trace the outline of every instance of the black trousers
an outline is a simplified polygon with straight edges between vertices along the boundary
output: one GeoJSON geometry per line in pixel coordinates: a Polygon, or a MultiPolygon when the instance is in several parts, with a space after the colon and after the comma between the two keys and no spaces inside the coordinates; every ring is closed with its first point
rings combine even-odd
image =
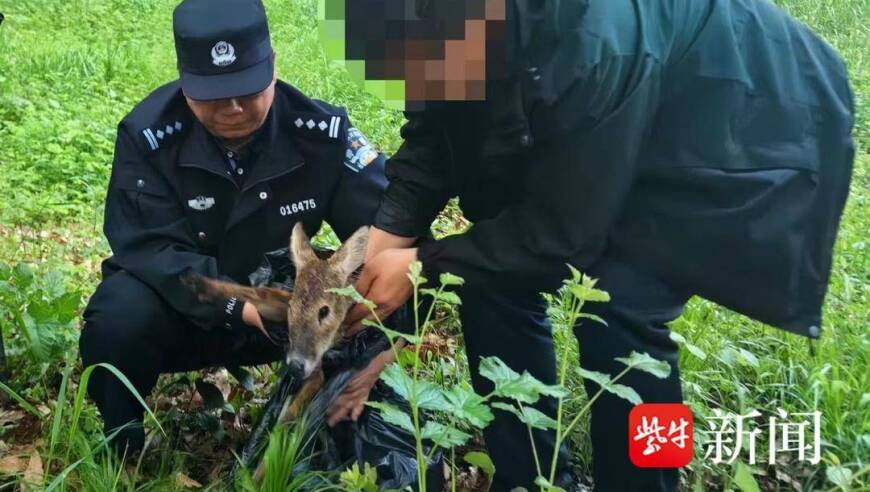
{"type": "MultiPolygon", "coordinates": [[[[121,271],[103,279],[84,312],[84,325],[80,338],[80,355],[85,366],[100,363],[111,363],[126,376],[144,399],[152,390],[160,374],[195,370],[210,367],[256,365],[281,360],[284,349],[273,344],[254,328],[204,330],[193,325],[175,311],[152,289],[128,273],[121,271]]],[[[115,448],[121,450],[128,446],[132,449],[140,449],[144,441],[142,425],[144,410],[123,384],[108,371],[99,368],[92,373],[87,392],[95,402],[104,420],[106,432],[132,422],[114,441],[115,448]]]]}
{"type": "MultiPolygon", "coordinates": [[[[618,261],[604,259],[587,271],[589,275],[599,279],[598,287],[611,293],[611,303],[588,303],[583,311],[600,316],[609,326],[586,321],[575,329],[580,349],[581,367],[615,376],[626,367],[613,359],[628,356],[631,351],[648,352],[652,357],[669,362],[673,370],[669,378],[662,380],[638,371],[631,371],[619,382],[634,388],[645,402],[683,402],[678,370],[678,347],[670,338],[666,324],[679,316],[689,296],[618,261]]],[[[546,383],[554,383],[557,379],[553,339],[543,300],[538,294],[497,292],[466,287],[460,292],[462,302],[460,312],[474,389],[482,395],[492,391],[492,384],[477,373],[480,357],[497,356],[519,373],[525,370],[546,383]]],[[[593,474],[596,491],[612,492],[675,491],[678,484],[678,469],[640,469],[631,464],[628,453],[628,418],[632,403],[605,392],[591,408],[591,437],[593,452],[593,474]]],[[[527,428],[508,412],[495,410],[496,418],[484,432],[487,448],[496,468],[494,491],[508,491],[519,485],[533,491],[536,473],[527,428]]],[[[548,477],[556,434],[535,431],[535,440],[544,473],[548,477]]],[[[555,417],[556,402],[550,399],[541,402],[537,409],[555,417]]],[[[561,449],[559,470],[567,470],[567,449],[561,449]]],[[[586,382],[586,392],[591,396],[600,389],[596,383],[586,382]]]]}

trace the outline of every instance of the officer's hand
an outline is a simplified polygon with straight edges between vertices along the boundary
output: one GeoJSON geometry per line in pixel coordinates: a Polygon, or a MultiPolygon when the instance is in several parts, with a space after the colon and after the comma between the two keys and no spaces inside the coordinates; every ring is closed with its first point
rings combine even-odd
{"type": "MultiPolygon", "coordinates": [[[[384,320],[409,299],[413,292],[412,285],[407,276],[410,264],[417,260],[417,248],[407,248],[405,249],[387,249],[376,255],[365,265],[356,286],[361,295],[374,302],[377,307],[375,312],[380,320],[384,320]]],[[[350,336],[362,330],[362,320],[374,318],[366,305],[358,304],[351,309],[346,318],[345,323],[349,326],[346,332],[346,336],[350,336]]]]}
{"type": "Polygon", "coordinates": [[[395,359],[391,350],[382,353],[374,359],[349,382],[343,391],[330,406],[327,411],[327,422],[329,426],[333,426],[337,423],[348,418],[356,422],[363,411],[371,390],[377,381],[381,372],[387,364],[391,363],[395,359]]]}
{"type": "Polygon", "coordinates": [[[248,325],[259,329],[262,333],[268,337],[261,318],[258,311],[254,305],[248,302],[245,302],[243,307],[242,316],[242,321],[248,325]]]}

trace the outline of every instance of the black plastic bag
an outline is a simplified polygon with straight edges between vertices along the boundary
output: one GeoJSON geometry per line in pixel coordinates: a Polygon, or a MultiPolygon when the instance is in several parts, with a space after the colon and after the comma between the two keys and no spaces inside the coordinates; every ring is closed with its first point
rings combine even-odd
{"type": "MultiPolygon", "coordinates": [[[[417,475],[416,444],[413,435],[392,424],[385,422],[377,411],[367,407],[356,422],[343,422],[331,428],[325,424],[326,412],[331,402],[340,395],[344,388],[357,372],[383,351],[390,349],[389,341],[382,333],[370,329],[362,331],[325,354],[322,363],[326,380],[318,393],[307,406],[304,417],[308,434],[304,441],[311,444],[305,452],[313,457],[303,465],[307,470],[328,471],[342,471],[354,463],[368,463],[377,469],[378,483],[381,490],[403,489],[409,486],[418,490],[417,475]]],[[[284,401],[299,390],[302,384],[301,377],[283,366],[275,389],[251,435],[249,442],[239,455],[242,464],[250,468],[257,467],[258,453],[263,448],[276,422],[284,401]]],[[[295,270],[285,248],[264,254],[262,265],[249,276],[252,285],[292,289],[295,270]]],[[[408,403],[379,381],[372,390],[369,400],[388,403],[409,413],[410,409],[408,403]]],[[[427,489],[440,490],[443,486],[443,456],[439,451],[427,465],[427,489]]],[[[384,324],[399,332],[413,330],[413,312],[410,304],[396,311],[384,324]]],[[[325,257],[331,253],[318,250],[318,256],[325,257]]]]}

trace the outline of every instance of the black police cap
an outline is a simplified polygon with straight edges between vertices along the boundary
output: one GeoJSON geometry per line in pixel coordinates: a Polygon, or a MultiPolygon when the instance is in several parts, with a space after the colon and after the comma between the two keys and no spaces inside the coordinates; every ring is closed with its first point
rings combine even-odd
{"type": "Polygon", "coordinates": [[[250,95],[260,92],[268,87],[274,76],[274,60],[265,10],[261,0],[184,0],[174,11],[173,21],[175,44],[183,91],[189,97],[196,100],[212,100],[250,95]]]}

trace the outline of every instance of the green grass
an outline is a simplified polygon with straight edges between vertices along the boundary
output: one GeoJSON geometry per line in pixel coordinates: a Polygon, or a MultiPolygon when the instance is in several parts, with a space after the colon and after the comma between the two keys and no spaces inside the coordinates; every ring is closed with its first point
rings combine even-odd
{"type": "MultiPolygon", "coordinates": [[[[0,263],[32,262],[38,275],[59,271],[69,291],[91,292],[98,279],[100,259],[109,253],[100,231],[102,203],[110,167],[116,123],[147,93],[175,76],[170,16],[175,0],[18,0],[2,6],[6,19],[0,30],[0,246],[0,263]]],[[[791,412],[822,411],[823,462],[820,467],[788,460],[774,469],[760,464],[752,468],[765,487],[788,487],[792,480],[808,490],[826,490],[835,484],[826,477],[831,472],[865,474],[851,479],[853,490],[868,490],[870,458],[870,341],[867,327],[870,320],[870,206],[870,42],[870,3],[865,0],[783,0],[778,2],[828,40],[847,60],[858,107],[855,135],[860,146],[849,203],[843,220],[825,313],[825,332],[811,356],[807,340],[756,323],[702,300],[694,299],[672,328],[694,346],[680,356],[685,394],[702,428],[715,408],[744,413],[756,408],[767,418],[780,407],[791,412]]],[[[328,63],[317,39],[315,0],[283,1],[267,1],[278,58],[279,76],[310,95],[347,106],[356,125],[389,153],[398,147],[401,116],[361,90],[346,73],[328,63]]],[[[117,462],[90,459],[70,473],[72,488],[97,490],[122,482],[124,489],[172,489],[179,470],[204,481],[213,481],[203,458],[172,447],[178,440],[166,439],[155,456],[145,461],[138,481],[125,474],[117,462]]],[[[10,320],[10,314],[23,306],[0,303],[0,320],[14,369],[10,385],[32,404],[57,408],[60,393],[78,391],[80,367],[71,372],[69,387],[61,391],[61,363],[32,362],[22,334],[10,320]]],[[[45,443],[39,452],[54,458],[47,482],[99,444],[98,419],[92,406],[86,405],[72,443],[57,444],[56,434],[69,435],[69,411],[55,423],[45,416],[42,428],[43,441],[60,447],[50,451],[45,443]],[[60,451],[71,453],[64,463],[60,451]]],[[[733,489],[734,467],[704,460],[702,449],[685,476],[688,487],[702,482],[702,490],[733,489]]],[[[163,410],[157,412],[170,437],[202,429],[191,424],[195,412],[163,410]]],[[[585,429],[571,437],[582,472],[592,463],[585,429]]],[[[453,214],[438,223],[439,231],[450,231],[460,223],[453,214]]],[[[559,332],[556,342],[574,344],[572,336],[559,332]]],[[[77,348],[71,344],[64,358],[74,362],[77,348]]],[[[0,409],[16,405],[0,400],[0,409]]],[[[0,441],[10,439],[0,428],[0,441]]],[[[570,383],[579,392],[579,379],[570,383]]]]}

